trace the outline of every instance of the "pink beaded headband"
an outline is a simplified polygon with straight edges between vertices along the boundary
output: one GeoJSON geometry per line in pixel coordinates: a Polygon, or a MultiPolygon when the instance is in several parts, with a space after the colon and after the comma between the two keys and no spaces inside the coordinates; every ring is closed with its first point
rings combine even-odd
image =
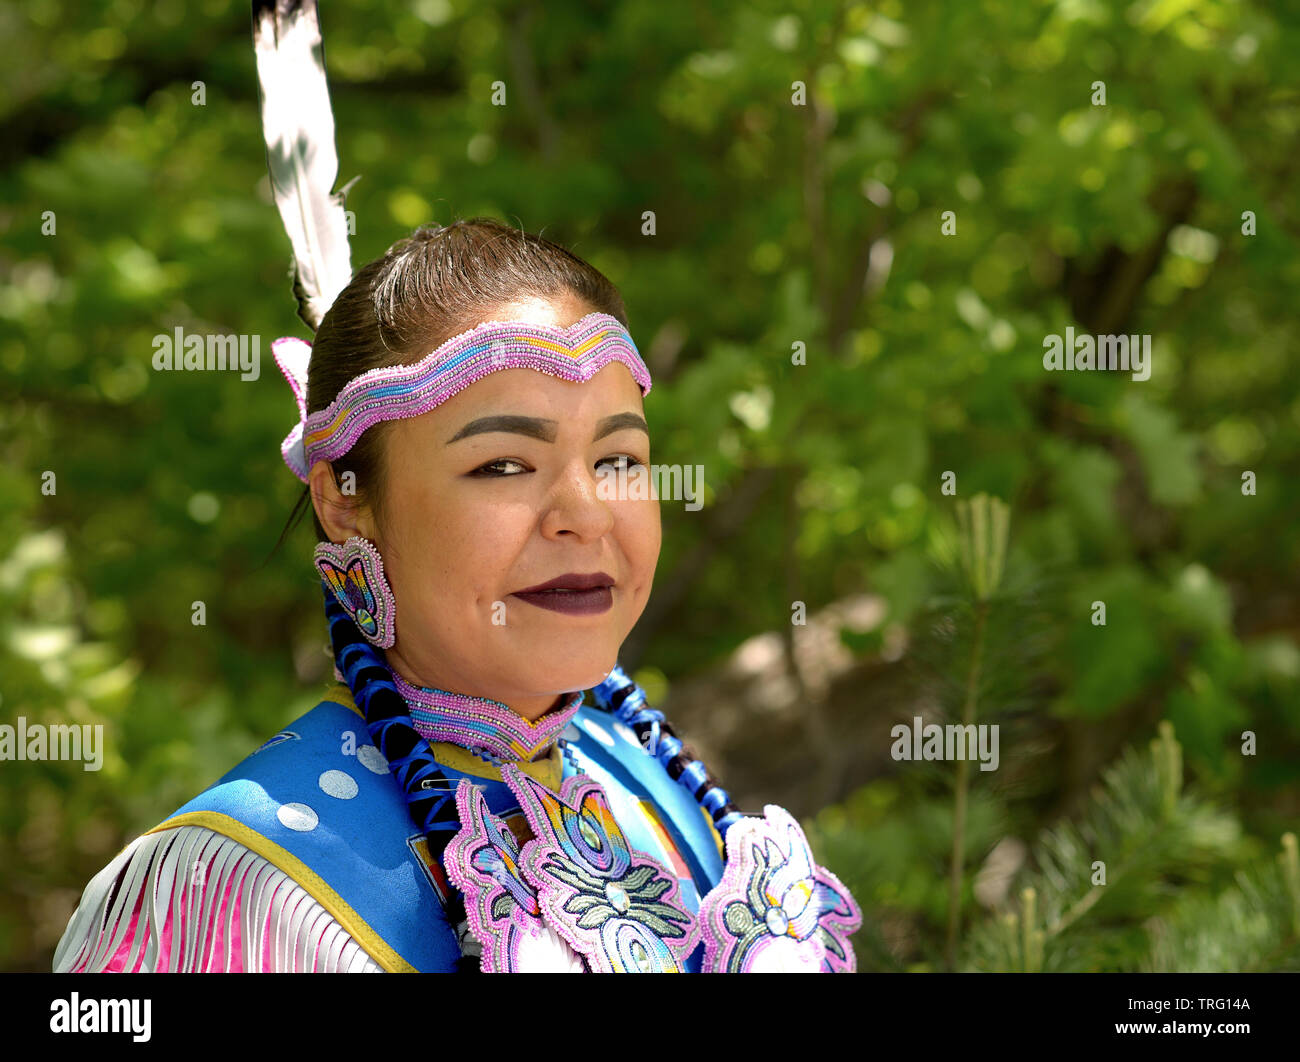
{"type": "Polygon", "coordinates": [[[529,368],[573,382],[586,382],[610,362],[626,364],[645,396],[651,389],[651,377],[628,332],[616,318],[604,313],[590,313],[566,328],[513,321],[488,321],[450,339],[416,363],[370,370],[347,383],[328,407],[308,415],[306,405],[310,344],[296,338],[279,338],[272,343],[272,352],[293,391],[301,416],[280,447],[287,466],[305,483],[316,460],[333,460],[347,453],[366,429],[381,421],[417,416],[429,411],[490,372],[513,368],[529,368]]]}

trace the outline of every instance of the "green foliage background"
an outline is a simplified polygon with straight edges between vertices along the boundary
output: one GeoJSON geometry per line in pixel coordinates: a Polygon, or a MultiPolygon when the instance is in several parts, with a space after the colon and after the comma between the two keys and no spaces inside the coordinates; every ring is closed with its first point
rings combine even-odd
{"type": "MultiPolygon", "coordinates": [[[[1300,719],[1297,294],[1300,289],[1300,16],[1270,3],[1197,0],[923,3],[506,3],[493,0],[325,1],[322,18],[342,169],[357,222],[352,261],[364,264],[417,225],[488,213],[565,243],[619,284],[656,383],[648,404],[658,462],[705,464],[709,494],[701,514],[668,508],[656,596],[626,650],[657,690],[714,667],[751,634],[789,628],[792,599],[816,608],[855,593],[881,594],[889,607],[882,632],[846,642],[869,675],[901,633],[924,689],[960,688],[972,613],[943,578],[957,523],[940,475],[955,470],[960,498],[988,491],[1012,507],[1006,586],[990,622],[978,717],[1005,724],[1002,769],[973,777],[960,881],[966,968],[1294,968],[1300,893],[1282,838],[1300,820],[1300,719]],[[1042,338],[1066,330],[1153,335],[1152,377],[1042,371],[1042,338]],[[1060,925],[1091,888],[1080,876],[1161,822],[1185,839],[1126,868],[1128,883],[1060,925]],[[974,897],[975,872],[1008,835],[1035,845],[996,911],[974,897]],[[1164,719],[1183,756],[1175,785],[1144,750],[1164,719]],[[1107,602],[1107,626],[1090,623],[1094,600],[1107,602]],[[1256,756],[1240,754],[1245,729],[1259,736],[1256,756]],[[496,80],[507,83],[507,106],[490,104],[496,80]]],[[[274,336],[303,333],[289,292],[287,243],[269,197],[247,5],[222,2],[29,0],[0,7],[7,56],[0,84],[0,721],[104,723],[108,758],[98,774],[63,763],[0,763],[0,968],[44,970],[84,883],[119,849],[312,704],[329,668],[305,529],[267,559],[298,491],[277,452],[294,407],[268,351],[274,336]],[[261,378],[152,371],[152,337],[175,329],[262,336],[261,378]],[[207,625],[190,624],[193,601],[207,602],[207,625]]],[[[868,914],[856,943],[863,968],[929,969],[941,964],[953,814],[952,765],[898,765],[835,793],[832,807],[790,804],[868,914]]],[[[858,711],[911,718],[911,706],[863,681],[858,711]]]]}

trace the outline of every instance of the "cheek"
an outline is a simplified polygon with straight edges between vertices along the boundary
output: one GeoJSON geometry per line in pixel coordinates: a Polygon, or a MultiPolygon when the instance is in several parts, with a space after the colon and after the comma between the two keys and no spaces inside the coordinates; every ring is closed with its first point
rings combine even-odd
{"type": "Polygon", "coordinates": [[[526,505],[482,505],[453,498],[410,529],[406,538],[407,548],[412,554],[412,569],[423,574],[430,584],[451,592],[471,610],[480,608],[511,581],[512,568],[532,526],[532,514],[526,505]]]}
{"type": "Polygon", "coordinates": [[[474,569],[472,563],[452,563],[451,558],[463,558],[471,562],[478,558],[466,556],[466,551],[478,547],[473,534],[465,525],[462,511],[453,504],[433,501],[434,492],[423,485],[395,494],[402,499],[400,506],[391,506],[388,532],[397,555],[392,566],[395,574],[400,577],[405,595],[413,604],[418,600],[423,611],[434,605],[445,610],[451,594],[474,569]]]}
{"type": "Polygon", "coordinates": [[[637,579],[648,581],[653,575],[657,563],[661,542],[660,509],[656,502],[638,502],[631,504],[618,518],[618,533],[621,547],[637,579]]]}

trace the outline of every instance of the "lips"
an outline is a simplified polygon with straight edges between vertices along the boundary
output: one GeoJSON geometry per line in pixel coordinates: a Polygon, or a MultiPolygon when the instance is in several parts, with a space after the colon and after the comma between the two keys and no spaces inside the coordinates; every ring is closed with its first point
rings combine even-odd
{"type": "Polygon", "coordinates": [[[559,589],[570,590],[589,590],[604,587],[610,587],[614,585],[614,578],[603,572],[597,572],[588,574],[572,573],[567,573],[544,583],[529,587],[517,592],[517,594],[530,593],[559,589]]]}
{"type": "Polygon", "coordinates": [[[612,606],[613,578],[604,572],[589,573],[566,573],[547,582],[516,592],[512,595],[536,607],[571,615],[595,615],[609,610],[612,606]]]}

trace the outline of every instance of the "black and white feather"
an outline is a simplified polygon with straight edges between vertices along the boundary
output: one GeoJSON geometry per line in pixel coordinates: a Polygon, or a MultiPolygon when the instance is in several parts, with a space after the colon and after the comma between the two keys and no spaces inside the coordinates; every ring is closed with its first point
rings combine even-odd
{"type": "Polygon", "coordinates": [[[344,197],[351,182],[337,193],[333,191],[339,168],[334,126],[323,60],[322,42],[315,0],[252,0],[253,34],[261,101],[262,119],[273,195],[293,248],[295,281],[300,316],[315,333],[323,316],[352,277],[344,197]]]}

